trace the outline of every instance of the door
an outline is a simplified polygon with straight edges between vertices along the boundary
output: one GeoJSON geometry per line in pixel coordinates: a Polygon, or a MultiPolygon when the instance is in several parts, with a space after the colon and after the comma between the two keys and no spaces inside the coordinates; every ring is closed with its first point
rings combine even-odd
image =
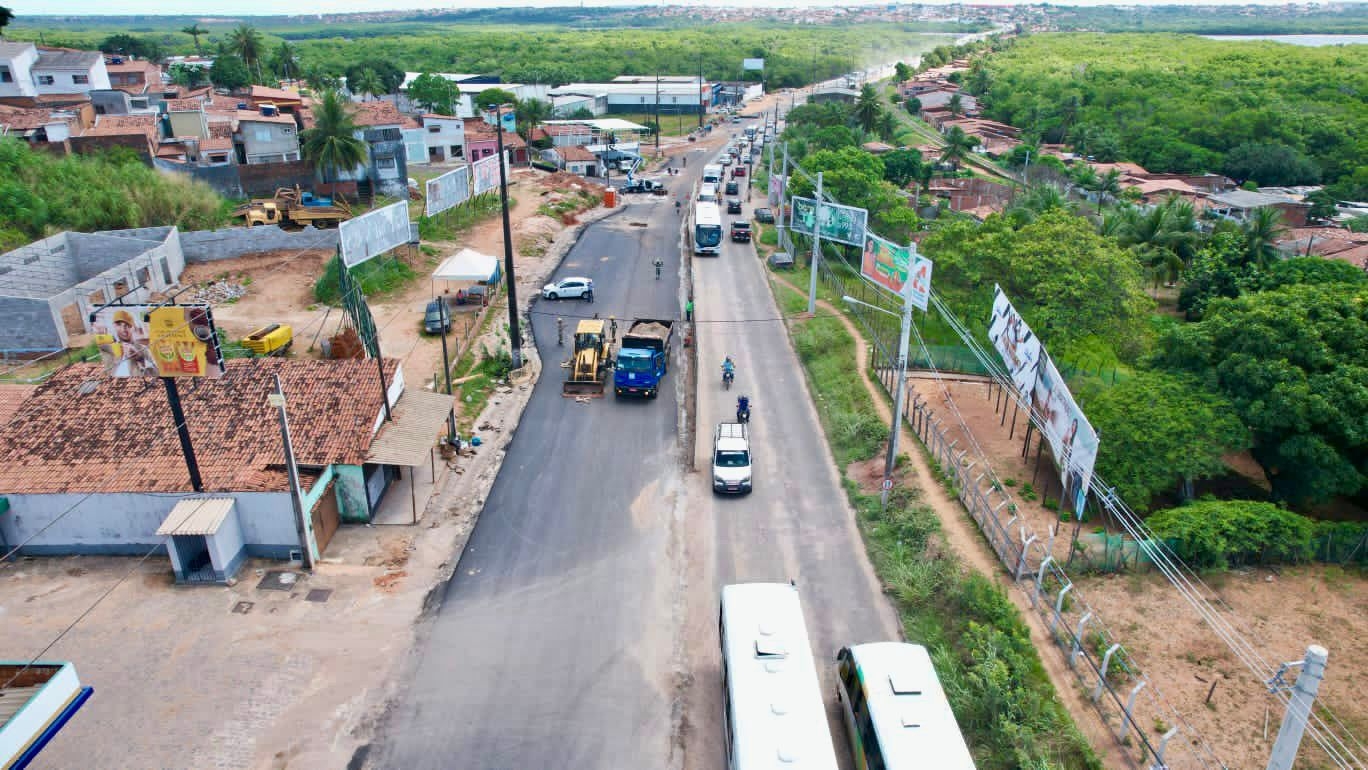
{"type": "Polygon", "coordinates": [[[340,525],[340,515],[334,488],[334,482],[329,482],[328,486],[315,504],[311,514],[313,531],[319,554],[323,555],[332,537],[340,525]]]}

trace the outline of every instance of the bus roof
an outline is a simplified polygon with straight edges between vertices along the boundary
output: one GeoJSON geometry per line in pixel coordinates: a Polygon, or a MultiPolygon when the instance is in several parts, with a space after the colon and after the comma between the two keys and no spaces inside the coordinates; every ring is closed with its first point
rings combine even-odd
{"type": "Polygon", "coordinates": [[[975,765],[938,678],[927,650],[922,645],[894,642],[852,645],[849,649],[863,681],[870,714],[886,766],[890,768],[934,767],[938,770],[974,770],[975,765]]]}
{"type": "Polygon", "coordinates": [[[722,589],[721,610],[726,636],[724,653],[729,667],[732,707],[736,715],[733,737],[733,751],[739,756],[738,767],[834,768],[838,767],[796,587],[785,583],[730,584],[722,589]]]}
{"type": "Polygon", "coordinates": [[[722,223],[720,209],[717,203],[706,201],[700,201],[695,203],[695,225],[714,225],[720,228],[722,223]]]}

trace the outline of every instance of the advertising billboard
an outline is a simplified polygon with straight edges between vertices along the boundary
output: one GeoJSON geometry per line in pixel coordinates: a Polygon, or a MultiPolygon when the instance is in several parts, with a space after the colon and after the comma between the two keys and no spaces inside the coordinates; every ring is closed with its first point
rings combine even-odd
{"type": "Polygon", "coordinates": [[[339,227],[339,238],[343,262],[348,267],[353,267],[374,257],[410,242],[408,202],[400,201],[342,223],[339,227]]]}
{"type": "Polygon", "coordinates": [[[762,58],[743,58],[743,70],[763,70],[765,60],[762,58]]]}
{"type": "Polygon", "coordinates": [[[467,166],[446,173],[427,181],[426,188],[425,214],[430,217],[461,203],[470,198],[470,172],[467,166]]]}
{"type": "Polygon", "coordinates": [[[779,207],[784,199],[785,178],[781,175],[777,174],[772,174],[769,178],[768,201],[771,207],[779,207]]]}
{"type": "Polygon", "coordinates": [[[794,197],[792,201],[793,210],[791,228],[795,232],[811,235],[816,227],[820,230],[819,234],[821,238],[861,247],[865,246],[865,234],[868,215],[866,209],[825,203],[820,206],[820,224],[818,220],[818,207],[815,199],[794,197]]]}
{"type": "Polygon", "coordinates": [[[928,308],[931,288],[932,260],[914,251],[911,256],[912,260],[909,273],[909,280],[904,286],[902,294],[910,300],[914,306],[925,312],[928,308]]]}
{"type": "Polygon", "coordinates": [[[1065,382],[1047,354],[1042,353],[1038,366],[1031,407],[1058,463],[1065,499],[1069,500],[1076,515],[1081,515],[1090,483],[1098,450],[1098,436],[1073,398],[1065,382]]]}
{"type": "Polygon", "coordinates": [[[988,332],[989,340],[1000,355],[1014,384],[1026,403],[1030,404],[1033,397],[1037,367],[1043,351],[1039,340],[1033,333],[1006,297],[1000,286],[995,285],[994,298],[988,332]]]}
{"type": "Polygon", "coordinates": [[[500,181],[499,166],[499,157],[496,153],[476,161],[471,167],[473,182],[472,195],[479,195],[499,188],[500,181]]]}
{"type": "Polygon", "coordinates": [[[107,372],[116,377],[154,376],[169,377],[220,377],[223,373],[223,358],[211,311],[208,305],[162,306],[105,306],[91,315],[96,344],[107,372]]]}

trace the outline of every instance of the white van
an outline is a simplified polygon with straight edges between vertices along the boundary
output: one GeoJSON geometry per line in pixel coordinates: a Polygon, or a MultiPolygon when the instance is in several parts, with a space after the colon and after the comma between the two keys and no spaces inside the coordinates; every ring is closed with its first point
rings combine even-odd
{"type": "Polygon", "coordinates": [[[718,202],[718,188],[716,183],[704,183],[700,185],[697,201],[702,202],[709,202],[714,204],[718,202]]]}
{"type": "Polygon", "coordinates": [[[723,167],[719,164],[709,164],[704,167],[702,179],[702,183],[707,183],[715,185],[721,182],[723,173],[723,167]]]}

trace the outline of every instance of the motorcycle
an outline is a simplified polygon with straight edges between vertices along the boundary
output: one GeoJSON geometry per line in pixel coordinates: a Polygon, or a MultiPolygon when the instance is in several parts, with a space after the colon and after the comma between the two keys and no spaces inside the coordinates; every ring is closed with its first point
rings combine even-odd
{"type": "Polygon", "coordinates": [[[748,424],[750,417],[750,407],[748,401],[746,402],[738,402],[736,417],[738,423],[748,424]]]}
{"type": "Polygon", "coordinates": [[[729,390],[734,379],[735,375],[733,371],[728,371],[724,370],[723,375],[724,390],[729,390]]]}

